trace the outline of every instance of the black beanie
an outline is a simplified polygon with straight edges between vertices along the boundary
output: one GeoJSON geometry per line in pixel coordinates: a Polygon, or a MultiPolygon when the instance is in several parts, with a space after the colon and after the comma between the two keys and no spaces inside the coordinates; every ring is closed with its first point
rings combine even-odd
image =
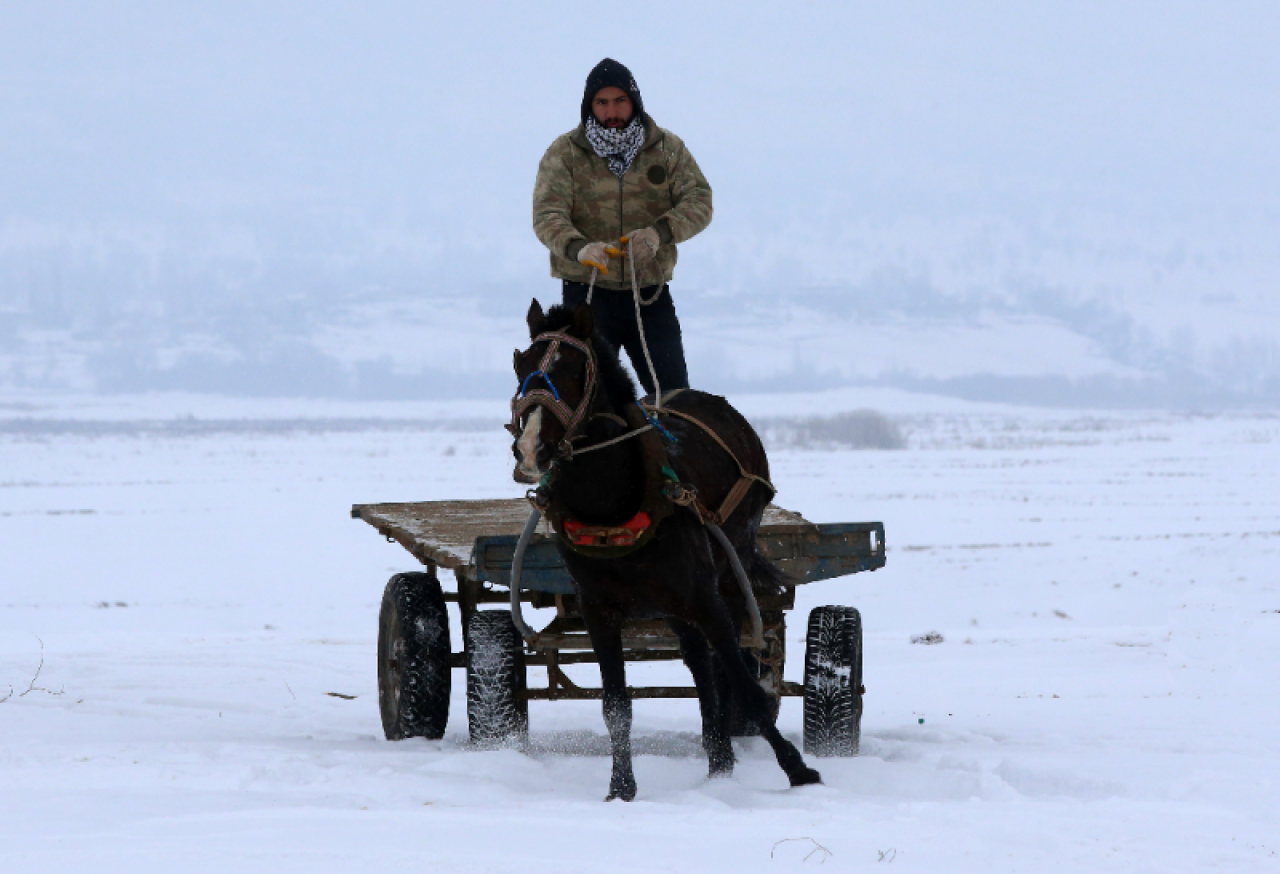
{"type": "Polygon", "coordinates": [[[616,87],[628,93],[633,104],[634,110],[633,118],[642,116],[644,112],[643,104],[639,90],[631,73],[624,65],[610,58],[606,58],[597,64],[587,77],[581,109],[581,120],[584,124],[592,114],[591,105],[596,94],[602,89],[608,87],[616,87]]]}

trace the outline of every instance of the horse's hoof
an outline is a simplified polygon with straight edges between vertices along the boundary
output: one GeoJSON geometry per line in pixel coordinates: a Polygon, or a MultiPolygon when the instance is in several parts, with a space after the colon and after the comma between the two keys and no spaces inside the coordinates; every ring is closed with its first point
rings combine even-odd
{"type": "Polygon", "coordinates": [[[629,778],[615,778],[611,780],[609,793],[605,800],[610,801],[617,799],[629,802],[633,800],[637,793],[637,785],[633,777],[629,778]]]}
{"type": "Polygon", "coordinates": [[[708,766],[709,767],[708,774],[709,778],[728,777],[732,775],[735,767],[735,759],[731,752],[726,756],[722,756],[718,755],[709,757],[708,766]]]}
{"type": "Polygon", "coordinates": [[[820,773],[814,769],[807,767],[803,767],[789,775],[790,783],[792,787],[817,784],[822,784],[820,773]]]}
{"type": "Polygon", "coordinates": [[[713,760],[709,762],[708,774],[709,778],[724,778],[731,777],[734,771],[735,763],[734,759],[731,757],[726,760],[713,760]]]}

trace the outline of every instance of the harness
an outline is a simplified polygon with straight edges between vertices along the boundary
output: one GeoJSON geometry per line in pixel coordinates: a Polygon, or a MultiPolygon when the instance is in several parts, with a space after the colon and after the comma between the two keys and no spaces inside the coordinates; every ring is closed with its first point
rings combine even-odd
{"type": "Polygon", "coordinates": [[[661,523],[680,506],[689,509],[723,549],[744,596],[751,624],[752,647],[764,648],[762,619],[750,581],[731,542],[719,526],[729,518],[755,483],[762,483],[773,496],[777,491],[767,479],[749,472],[723,438],[705,423],[690,414],[663,406],[663,402],[681,393],[684,389],[657,395],[654,404],[642,402],[624,408],[621,416],[603,413],[592,416],[610,418],[631,428],[625,435],[575,450],[578,429],[585,423],[598,390],[596,357],[591,344],[563,332],[544,332],[533,341],[550,343],[537,369],[527,376],[512,401],[512,421],[505,427],[518,438],[522,416],[535,405],[548,408],[566,430],[557,448],[557,460],[564,460],[633,439],[639,439],[644,473],[644,488],[640,509],[628,521],[616,526],[591,525],[570,517],[554,496],[553,481],[558,467],[554,464],[537,487],[526,495],[533,509],[515,550],[510,584],[512,621],[526,642],[536,641],[537,635],[523,620],[520,609],[519,578],[524,552],[541,515],[546,515],[562,544],[573,552],[598,559],[617,559],[641,549],[655,537],[661,523]],[[677,441],[657,418],[665,413],[696,425],[731,457],[740,476],[714,512],[702,504],[695,485],[682,482],[670,464],[664,440],[677,441]],[[586,378],[581,401],[573,408],[564,401],[550,376],[551,367],[562,343],[577,349],[586,356],[586,378]],[[539,378],[547,388],[529,388],[539,378]]]}
{"type": "MultiPolygon", "coordinates": [[[[668,496],[674,503],[690,508],[703,524],[721,525],[729,518],[744,498],[754,483],[761,483],[769,490],[771,499],[776,493],[776,489],[768,479],[748,472],[737,456],[714,429],[690,414],[665,406],[654,406],[642,403],[642,407],[655,427],[662,428],[657,422],[657,416],[670,415],[691,423],[708,435],[733,461],[739,472],[739,477],[715,511],[710,510],[700,501],[695,487],[678,482],[667,490],[668,496]]],[[[678,389],[668,393],[663,399],[664,403],[686,390],[678,389]]]]}
{"type": "MultiPolygon", "coordinates": [[[[618,525],[609,526],[586,523],[573,518],[555,498],[554,479],[558,468],[554,467],[539,485],[527,495],[532,505],[547,517],[565,547],[580,554],[600,559],[621,558],[644,547],[654,538],[661,523],[675,511],[676,504],[668,496],[668,486],[679,485],[679,479],[669,464],[666,449],[656,431],[648,425],[640,408],[636,406],[623,411],[622,422],[632,429],[623,437],[639,439],[644,477],[643,492],[638,510],[630,519],[618,525]]],[[[571,453],[563,458],[592,451],[603,444],[573,451],[570,440],[571,453]]]]}
{"type": "Polygon", "coordinates": [[[587,416],[598,391],[598,368],[595,353],[590,343],[558,330],[537,335],[533,343],[549,343],[537,369],[526,376],[512,402],[512,422],[506,427],[515,436],[519,436],[522,417],[535,405],[548,409],[566,429],[557,449],[558,458],[564,460],[633,439],[639,439],[645,480],[641,506],[633,517],[619,525],[593,525],[570,517],[554,498],[553,482],[555,467],[528,496],[534,507],[547,516],[564,545],[575,552],[598,558],[618,558],[640,549],[652,539],[661,524],[677,505],[691,510],[702,524],[722,525],[738,507],[754,483],[760,482],[773,494],[777,492],[768,480],[747,471],[736,454],[710,426],[688,413],[661,405],[685,391],[680,389],[662,395],[656,404],[640,402],[623,410],[622,416],[604,413],[587,416]],[[664,441],[675,442],[676,438],[660,423],[659,416],[673,416],[697,426],[731,457],[740,476],[716,509],[710,509],[702,502],[694,485],[682,482],[671,466],[664,441]],[[581,351],[586,359],[586,377],[581,401],[572,407],[561,396],[549,373],[562,344],[581,351]],[[611,418],[630,429],[619,437],[586,447],[577,447],[578,431],[590,418],[611,418]],[[532,387],[540,380],[546,387],[532,387]]]}

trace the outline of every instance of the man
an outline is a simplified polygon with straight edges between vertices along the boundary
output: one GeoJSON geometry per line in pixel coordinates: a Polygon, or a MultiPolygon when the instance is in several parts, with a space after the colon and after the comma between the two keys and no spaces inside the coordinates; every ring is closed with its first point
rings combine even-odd
{"type": "Polygon", "coordinates": [[[581,123],[576,129],[557,138],[540,161],[533,198],[533,227],[538,238],[550,251],[551,275],[563,281],[563,302],[572,307],[586,301],[593,268],[596,272],[592,308],[597,328],[608,341],[626,350],[647,392],[655,391],[636,324],[629,258],[644,300],[654,303],[641,307],[645,337],[662,392],[689,386],[680,328],[668,286],[677,257],[676,245],[702,232],[712,218],[712,191],[694,159],[678,136],[657,126],[645,112],[640,92],[628,68],[611,59],[604,59],[588,75],[581,108],[581,123]]]}

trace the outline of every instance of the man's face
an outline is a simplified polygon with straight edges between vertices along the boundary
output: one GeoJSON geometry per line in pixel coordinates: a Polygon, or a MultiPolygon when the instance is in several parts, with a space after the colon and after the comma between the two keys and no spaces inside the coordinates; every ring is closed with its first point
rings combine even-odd
{"type": "Polygon", "coordinates": [[[611,86],[602,89],[596,93],[592,101],[592,109],[597,122],[604,127],[612,129],[619,129],[624,127],[630,122],[633,112],[633,105],[628,93],[619,88],[611,86]]]}

